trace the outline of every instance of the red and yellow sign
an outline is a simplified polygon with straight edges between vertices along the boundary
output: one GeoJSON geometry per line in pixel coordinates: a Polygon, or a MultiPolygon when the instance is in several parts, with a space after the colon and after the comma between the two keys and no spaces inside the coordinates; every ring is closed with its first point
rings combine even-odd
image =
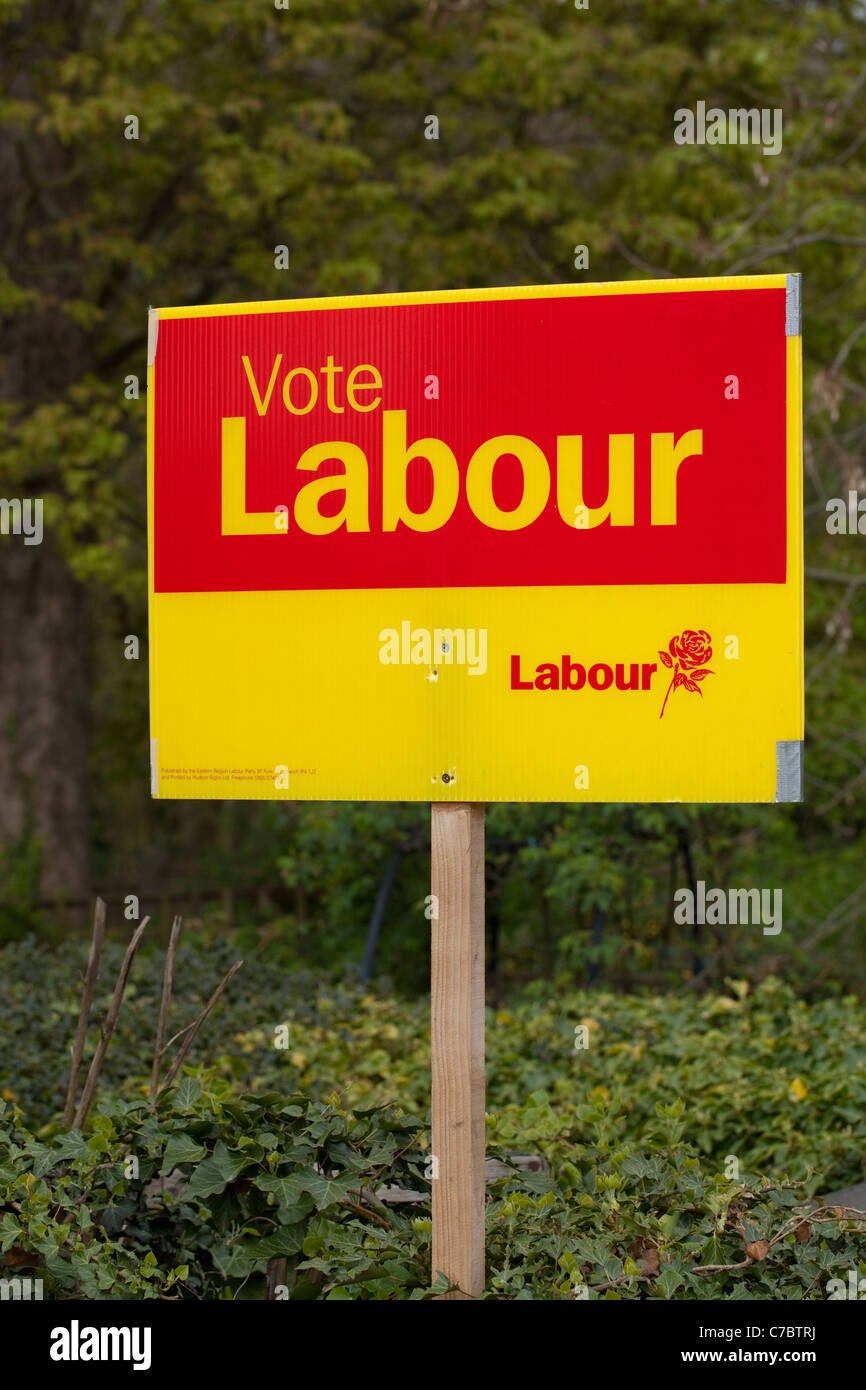
{"type": "Polygon", "coordinates": [[[775,276],[433,292],[151,310],[148,381],[152,782],[159,797],[441,800],[765,801],[798,799],[803,731],[800,278],[775,276]]]}

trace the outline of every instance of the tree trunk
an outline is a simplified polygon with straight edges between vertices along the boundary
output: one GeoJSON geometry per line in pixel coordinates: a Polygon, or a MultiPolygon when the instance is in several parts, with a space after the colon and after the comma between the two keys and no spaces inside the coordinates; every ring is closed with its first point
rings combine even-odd
{"type": "Polygon", "coordinates": [[[27,836],[35,837],[42,850],[41,892],[84,896],[89,894],[87,778],[87,635],[83,594],[47,532],[41,545],[25,546],[21,536],[0,536],[0,852],[27,836]]]}

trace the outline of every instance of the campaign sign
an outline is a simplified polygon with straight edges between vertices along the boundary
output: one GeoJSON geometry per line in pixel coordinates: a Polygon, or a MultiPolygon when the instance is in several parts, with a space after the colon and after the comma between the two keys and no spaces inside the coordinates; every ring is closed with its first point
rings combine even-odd
{"type": "Polygon", "coordinates": [[[627,801],[799,801],[802,783],[803,679],[800,281],[794,274],[748,277],[460,290],[153,309],[149,325],[148,429],[152,790],[164,798],[627,801]]]}

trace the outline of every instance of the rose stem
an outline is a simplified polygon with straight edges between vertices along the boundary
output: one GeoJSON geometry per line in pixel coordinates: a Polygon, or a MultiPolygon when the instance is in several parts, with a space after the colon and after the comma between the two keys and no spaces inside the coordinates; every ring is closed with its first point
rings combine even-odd
{"type": "Polygon", "coordinates": [[[674,673],[663,703],[662,709],[659,717],[661,718],[664,712],[668,697],[673,687],[678,670],[678,663],[674,668],[674,673]]]}

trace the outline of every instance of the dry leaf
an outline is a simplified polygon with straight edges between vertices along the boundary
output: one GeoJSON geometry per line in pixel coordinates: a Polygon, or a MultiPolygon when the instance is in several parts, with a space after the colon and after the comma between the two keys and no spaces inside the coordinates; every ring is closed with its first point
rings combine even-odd
{"type": "Polygon", "coordinates": [[[0,1264],[10,1268],[24,1266],[37,1267],[40,1262],[39,1256],[33,1252],[17,1247],[12,1247],[5,1253],[5,1257],[0,1255],[0,1264]]]}
{"type": "Polygon", "coordinates": [[[810,1232],[810,1223],[806,1221],[802,1221],[796,1229],[796,1239],[798,1243],[805,1243],[809,1240],[810,1232]]]}
{"type": "Polygon", "coordinates": [[[768,1240],[759,1240],[746,1245],[745,1252],[748,1258],[752,1260],[759,1261],[764,1260],[769,1252],[770,1246],[768,1240]]]}
{"type": "Polygon", "coordinates": [[[643,1260],[641,1270],[642,1275],[650,1277],[655,1277],[659,1272],[659,1254],[657,1249],[650,1249],[643,1260]]]}

